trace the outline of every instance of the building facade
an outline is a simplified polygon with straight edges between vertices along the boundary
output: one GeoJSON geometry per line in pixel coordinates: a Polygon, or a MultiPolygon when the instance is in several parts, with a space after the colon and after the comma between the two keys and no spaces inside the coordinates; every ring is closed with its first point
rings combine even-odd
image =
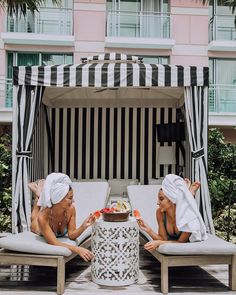
{"type": "Polygon", "coordinates": [[[234,25],[234,17],[228,7],[218,5],[217,0],[210,6],[203,6],[201,1],[191,0],[76,0],[63,0],[60,7],[53,6],[51,0],[47,0],[44,6],[33,15],[29,12],[25,17],[10,17],[2,10],[0,14],[0,57],[1,61],[0,74],[0,122],[2,126],[12,124],[12,66],[29,65],[51,65],[80,63],[80,58],[107,52],[125,53],[143,57],[144,62],[178,65],[209,66],[210,70],[209,111],[209,126],[217,126],[222,129],[227,140],[236,143],[236,33],[234,25]]]}

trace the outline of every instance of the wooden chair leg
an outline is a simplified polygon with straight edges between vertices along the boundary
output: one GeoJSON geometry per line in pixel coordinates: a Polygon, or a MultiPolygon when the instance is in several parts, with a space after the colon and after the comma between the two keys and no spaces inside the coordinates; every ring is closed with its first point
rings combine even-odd
{"type": "Polygon", "coordinates": [[[164,257],[163,258],[161,264],[161,292],[164,294],[168,294],[168,259],[164,257]]]}
{"type": "Polygon", "coordinates": [[[231,290],[235,291],[236,289],[236,255],[232,255],[231,264],[230,266],[229,264],[229,286],[231,290]]]}
{"type": "Polygon", "coordinates": [[[61,258],[58,258],[57,275],[57,294],[60,295],[64,293],[65,285],[65,262],[63,257],[59,257],[61,258]]]}

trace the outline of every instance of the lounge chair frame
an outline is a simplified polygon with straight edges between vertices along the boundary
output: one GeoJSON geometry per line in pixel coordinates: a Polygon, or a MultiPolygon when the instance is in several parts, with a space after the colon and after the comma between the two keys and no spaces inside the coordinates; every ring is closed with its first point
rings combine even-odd
{"type": "MultiPolygon", "coordinates": [[[[161,292],[164,294],[168,294],[169,284],[169,280],[168,273],[169,267],[184,266],[196,266],[205,265],[224,264],[228,264],[229,274],[229,287],[232,291],[236,291],[236,255],[229,254],[223,255],[166,255],[162,254],[157,251],[152,251],[154,252],[149,252],[161,263],[161,292]]],[[[140,243],[143,245],[148,241],[140,235],[140,243]]]]}
{"type": "MultiPolygon", "coordinates": [[[[23,253],[10,251],[4,250],[0,250],[0,265],[21,265],[40,266],[57,267],[57,294],[60,295],[64,293],[65,285],[65,264],[78,255],[73,252],[70,256],[48,255],[41,255],[37,254],[23,253]]],[[[79,246],[87,248],[91,245],[91,238],[89,238],[79,245],[79,246]]]]}

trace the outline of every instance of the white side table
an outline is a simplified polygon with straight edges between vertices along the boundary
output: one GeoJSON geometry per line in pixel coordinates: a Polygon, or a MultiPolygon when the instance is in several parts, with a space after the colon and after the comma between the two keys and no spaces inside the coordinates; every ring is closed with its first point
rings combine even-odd
{"type": "Polygon", "coordinates": [[[139,229],[136,220],[131,216],[127,222],[107,222],[100,219],[93,224],[92,232],[91,247],[95,257],[92,261],[91,265],[92,281],[98,284],[109,286],[120,286],[133,284],[138,280],[139,266],[139,229]]]}

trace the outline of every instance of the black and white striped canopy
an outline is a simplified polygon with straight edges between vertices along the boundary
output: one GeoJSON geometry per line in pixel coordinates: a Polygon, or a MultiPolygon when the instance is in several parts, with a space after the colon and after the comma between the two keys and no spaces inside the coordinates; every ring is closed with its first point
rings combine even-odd
{"type": "Polygon", "coordinates": [[[13,120],[13,195],[12,223],[14,231],[30,230],[31,201],[28,189],[28,184],[31,175],[41,178],[46,176],[51,170],[66,173],[73,178],[136,178],[143,183],[147,183],[149,178],[153,178],[177,171],[177,166],[185,165],[179,155],[179,143],[165,142],[157,144],[156,125],[176,122],[179,104],[178,99],[185,102],[185,110],[190,144],[186,151],[188,156],[186,168],[191,179],[201,181],[200,193],[197,197],[208,231],[214,232],[210,207],[210,199],[207,181],[207,97],[209,80],[208,75],[208,67],[180,66],[149,64],[143,64],[141,58],[122,54],[111,53],[82,59],[82,64],[74,65],[14,67],[13,74],[14,81],[13,120]],[[159,149],[166,146],[168,148],[174,146],[176,158],[176,164],[169,162],[165,165],[158,161],[159,149]],[[108,104],[113,99],[120,100],[120,105],[108,104]],[[93,99],[99,101],[98,105],[90,105],[93,99]],[[48,140],[44,137],[45,127],[48,132],[48,140]],[[153,100],[160,101],[160,105],[154,105],[153,100]],[[46,104],[49,97],[54,103],[46,104]],[[58,97],[58,105],[55,106],[55,97],[58,97]],[[66,103],[60,104],[60,98],[64,99],[66,103]],[[72,104],[73,98],[77,99],[76,103],[72,104]],[[84,99],[84,105],[78,103],[84,99]],[[138,104],[131,104],[134,99],[138,104]],[[130,104],[125,104],[130,99],[130,104]],[[90,102],[85,101],[89,98],[90,102]]]}
{"type": "Polygon", "coordinates": [[[208,67],[182,66],[151,64],[142,64],[137,57],[123,55],[118,57],[111,54],[84,59],[82,64],[51,66],[41,66],[23,67],[25,66],[14,67],[13,73],[14,85],[50,86],[63,87],[148,87],[176,87],[199,86],[208,86],[209,82],[208,73],[208,67]],[[92,60],[92,63],[87,62],[92,60]]]}

